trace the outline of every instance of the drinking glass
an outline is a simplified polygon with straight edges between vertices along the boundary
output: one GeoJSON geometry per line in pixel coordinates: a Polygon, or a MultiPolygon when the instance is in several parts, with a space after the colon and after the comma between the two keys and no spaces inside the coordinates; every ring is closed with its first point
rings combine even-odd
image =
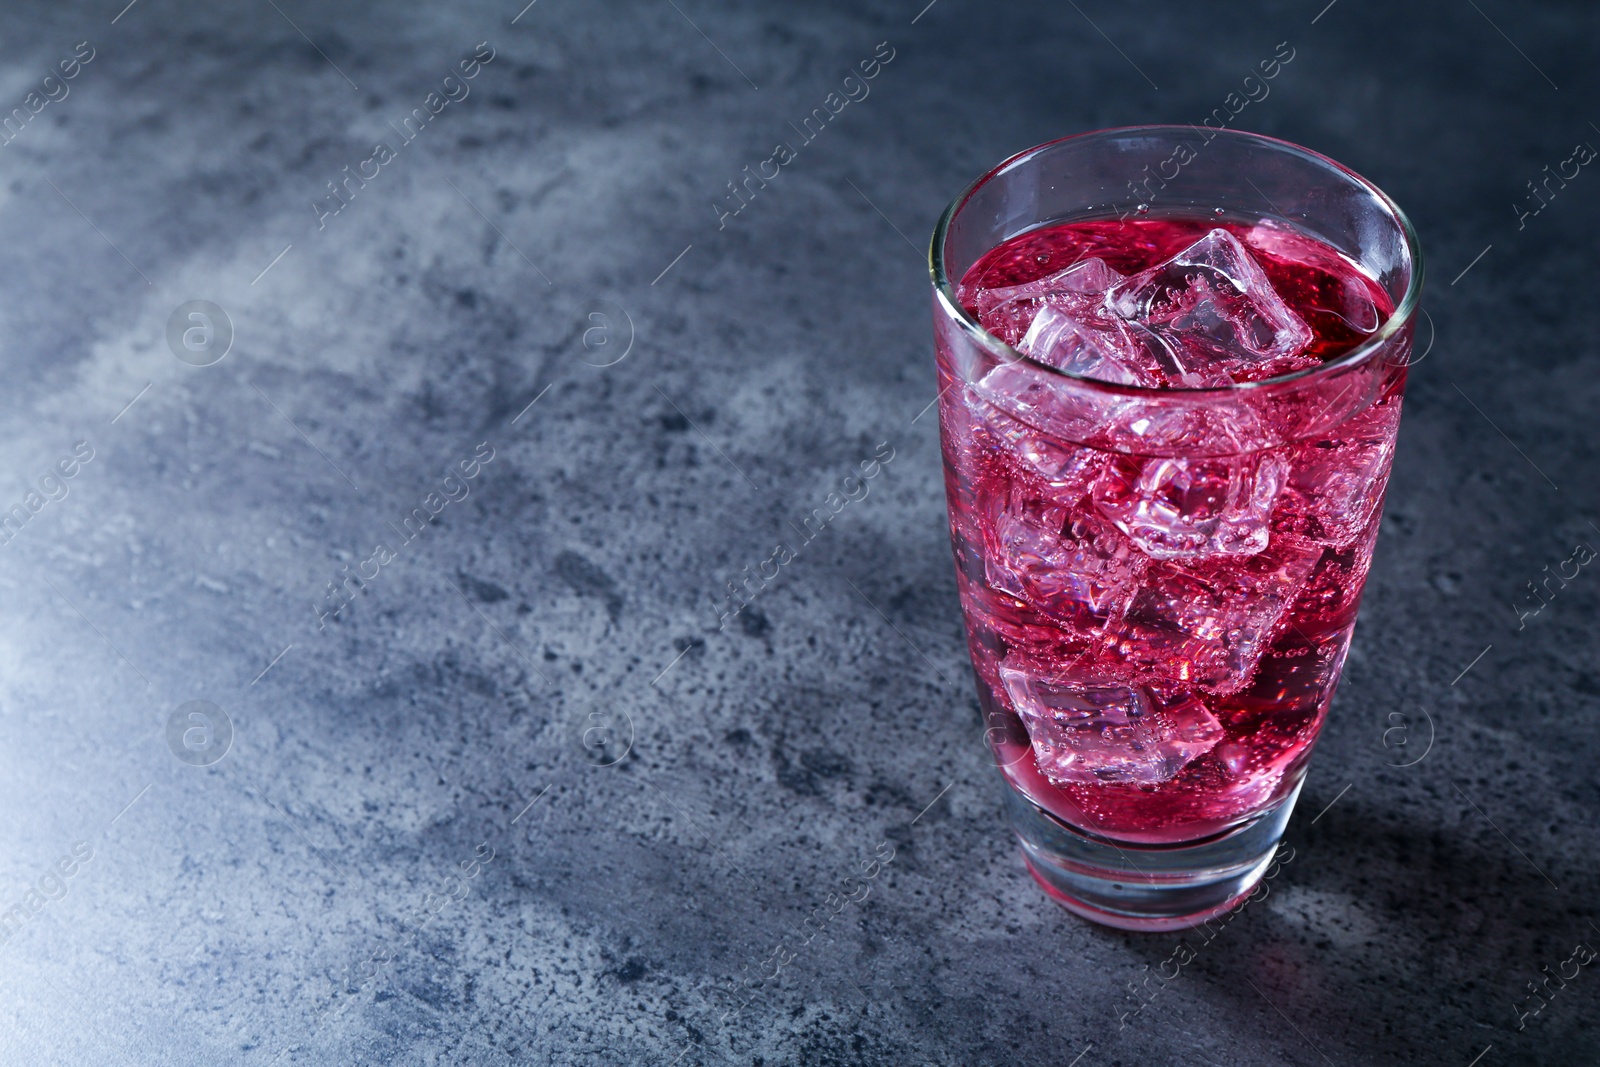
{"type": "Polygon", "coordinates": [[[930,251],[941,433],[952,548],[988,750],[1006,779],[1008,816],[1029,870],[1051,897],[1086,918],[1127,929],[1162,930],[1194,925],[1237,905],[1259,882],[1279,845],[1340,675],[1375,542],[1395,442],[1423,270],[1417,236],[1396,203],[1368,181],[1316,152],[1261,135],[1181,126],[1146,126],[1071,136],[1019,153],[980,178],[950,205],[935,228],[930,251]],[[1016,235],[1065,222],[1212,218],[1310,238],[1372,281],[1392,311],[1375,307],[1365,340],[1309,369],[1222,388],[1151,388],[1093,380],[1036,361],[984,328],[961,301],[959,285],[975,262],[1016,235]],[[1175,494],[1166,518],[1203,534],[1242,483],[1256,511],[1233,516],[1254,540],[1217,554],[1214,542],[1151,545],[1108,501],[1107,479],[1120,485],[1221,486],[1219,493],[1175,494]],[[1184,515],[1191,498],[1212,513],[1184,515]]]}

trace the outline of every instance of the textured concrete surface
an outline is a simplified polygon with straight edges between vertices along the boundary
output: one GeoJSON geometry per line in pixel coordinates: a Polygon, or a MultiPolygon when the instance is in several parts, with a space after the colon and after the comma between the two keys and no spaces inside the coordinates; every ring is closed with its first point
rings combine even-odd
{"type": "Polygon", "coordinates": [[[735,5],[713,0],[427,4],[98,2],[9,4],[0,20],[0,111],[23,108],[0,152],[1,503],[29,517],[0,549],[0,1062],[22,1064],[1429,1064],[1596,1063],[1600,978],[1574,949],[1597,946],[1597,576],[1570,559],[1595,544],[1599,176],[1570,163],[1534,215],[1529,187],[1594,143],[1597,12],[1581,3],[977,5],[964,1],[735,5]],[[1233,123],[1314,146],[1372,177],[1413,212],[1431,262],[1426,307],[1438,339],[1415,373],[1364,619],[1273,888],[1172,974],[1179,935],[1134,936],[1090,927],[1044,901],[1000,828],[999,780],[982,753],[949,560],[936,440],[923,242],[948,198],[1005,154],[1075,129],[1206,117],[1286,40],[1295,57],[1233,123]],[[760,563],[883,442],[894,457],[729,626],[717,626],[724,583],[760,563]],[[796,126],[869,59],[877,75],[807,144],[796,126]],[[736,215],[726,185],[782,142],[796,152],[736,215]],[[335,615],[327,586],[359,571],[374,577],[335,615]],[[197,299],[222,308],[212,331],[173,312],[197,299]],[[471,81],[444,79],[486,41],[471,81]]]}

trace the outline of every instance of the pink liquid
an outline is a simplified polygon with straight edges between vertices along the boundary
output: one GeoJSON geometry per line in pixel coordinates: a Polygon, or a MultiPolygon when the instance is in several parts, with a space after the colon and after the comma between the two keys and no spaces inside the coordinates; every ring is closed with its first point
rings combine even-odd
{"type": "MultiPolygon", "coordinates": [[[[1148,843],[1194,841],[1226,830],[1281,799],[1298,784],[1339,677],[1375,541],[1399,416],[1405,369],[1389,372],[1376,402],[1308,438],[1237,455],[1190,455],[1169,440],[1154,455],[1093,447],[1073,441],[1071,431],[996,408],[984,387],[962,378],[940,354],[941,411],[952,535],[972,657],[995,758],[1020,791],[1067,823],[1114,839],[1148,843]]],[[[1332,249],[1290,228],[1177,217],[1077,223],[1044,228],[1012,239],[983,256],[962,279],[961,301],[993,333],[1017,345],[1041,302],[992,306],[983,292],[1035,281],[1092,256],[1124,276],[1157,266],[1220,227],[1240,240],[1282,301],[1310,331],[1296,352],[1227,368],[1234,381],[1255,380],[1315,365],[1348,352],[1390,315],[1393,304],[1380,287],[1332,249]]],[[[1277,426],[1283,412],[1262,407],[1260,426],[1277,426]]]]}

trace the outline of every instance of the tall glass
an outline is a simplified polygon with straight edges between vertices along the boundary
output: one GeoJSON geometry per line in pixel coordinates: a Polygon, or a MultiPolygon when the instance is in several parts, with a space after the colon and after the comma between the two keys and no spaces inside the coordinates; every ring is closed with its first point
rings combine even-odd
{"type": "Polygon", "coordinates": [[[969,645],[988,742],[1008,785],[1009,818],[1032,874],[1055,899],[1086,918],[1129,929],[1174,929],[1203,921],[1237,904],[1259,881],[1277,849],[1340,675],[1374,546],[1396,435],[1423,269],[1416,235],[1400,209],[1372,184],[1323,156],[1285,142],[1240,132],[1153,125],[1059,139],[1006,160],[960,195],[939,220],[930,249],[942,441],[952,541],[969,645]],[[1019,234],[1070,221],[1224,219],[1258,234],[1291,232],[1325,247],[1370,281],[1378,298],[1365,340],[1309,369],[1222,388],[1152,388],[1094,380],[1036,361],[984,328],[961,301],[960,281],[984,255],[1019,234]]]}

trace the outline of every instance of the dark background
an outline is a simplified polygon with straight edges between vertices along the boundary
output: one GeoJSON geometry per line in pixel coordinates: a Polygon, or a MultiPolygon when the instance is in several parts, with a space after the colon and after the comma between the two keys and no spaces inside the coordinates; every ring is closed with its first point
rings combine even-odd
{"type": "Polygon", "coordinates": [[[8,4],[0,19],[0,113],[22,105],[50,68],[87,40],[96,57],[0,151],[1,506],[9,507],[79,440],[95,457],[0,550],[0,913],[19,908],[0,951],[0,1062],[91,1064],[1353,1064],[1593,1064],[1599,976],[1586,967],[1518,1030],[1527,984],[1599,940],[1596,577],[1586,568],[1519,629],[1517,604],[1596,530],[1596,176],[1587,168],[1518,229],[1528,184],[1600,137],[1593,53],[1600,13],[1584,3],[978,4],[965,0],[739,5],[712,0],[431,4],[115,1],[8,4]],[[924,244],[939,211],[968,182],[1007,154],[1075,130],[1148,121],[1200,122],[1283,42],[1296,56],[1234,123],[1314,147],[1372,178],[1413,215],[1429,261],[1423,322],[1385,524],[1346,676],[1289,834],[1294,861],[1136,1017],[1129,989],[1172,955],[1181,935],[1130,935],[1089,926],[1046,901],[1021,868],[982,747],[950,564],[935,423],[924,244]],[[727,629],[716,626],[723,583],[763,560],[882,441],[896,458],[727,629]],[[885,40],[893,62],[722,231],[713,204],[885,40]],[[496,58],[322,230],[311,206],[484,40],[496,58]],[[481,441],[495,457],[337,618],[317,627],[328,583],[357,568],[481,441]],[[165,325],[191,299],[220,304],[236,332],[225,359],[200,368],[174,358],[165,325]],[[168,720],[191,699],[223,708],[186,748],[168,720]],[[808,944],[799,923],[817,908],[829,919],[808,944]]]}

